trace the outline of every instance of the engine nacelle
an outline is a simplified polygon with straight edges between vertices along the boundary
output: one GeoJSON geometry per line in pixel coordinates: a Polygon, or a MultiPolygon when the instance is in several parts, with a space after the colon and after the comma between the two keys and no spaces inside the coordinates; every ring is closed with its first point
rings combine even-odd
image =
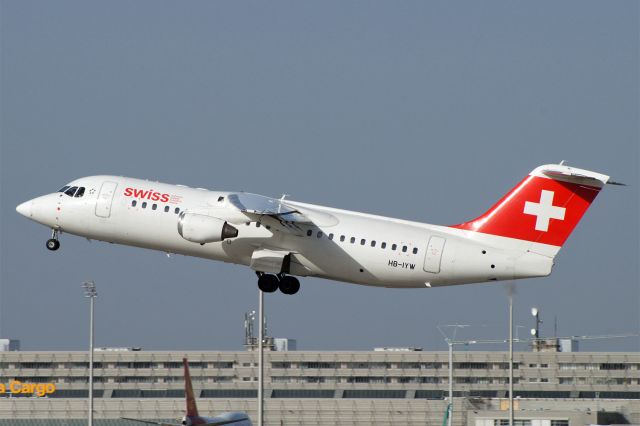
{"type": "Polygon", "coordinates": [[[179,217],[178,226],[178,233],[185,239],[189,241],[202,244],[222,241],[228,238],[232,238],[237,237],[238,233],[237,229],[223,220],[218,218],[206,215],[193,213],[182,212],[179,217]]]}

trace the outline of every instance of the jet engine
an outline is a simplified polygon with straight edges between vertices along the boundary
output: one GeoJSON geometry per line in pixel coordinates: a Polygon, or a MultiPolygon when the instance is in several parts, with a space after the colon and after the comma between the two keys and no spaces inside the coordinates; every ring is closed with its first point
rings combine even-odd
{"type": "Polygon", "coordinates": [[[238,233],[237,229],[223,220],[218,218],[202,214],[182,212],[179,217],[178,226],[178,233],[185,239],[189,241],[202,244],[222,241],[228,238],[232,238],[237,237],[238,233]]]}

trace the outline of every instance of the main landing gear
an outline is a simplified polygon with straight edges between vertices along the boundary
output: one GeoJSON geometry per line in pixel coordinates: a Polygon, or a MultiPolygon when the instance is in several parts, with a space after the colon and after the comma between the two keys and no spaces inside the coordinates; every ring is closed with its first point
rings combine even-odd
{"type": "Polygon", "coordinates": [[[258,272],[258,286],[260,290],[266,293],[272,293],[279,289],[283,294],[292,295],[298,292],[300,285],[299,280],[295,277],[282,274],[275,275],[258,272]]]}
{"type": "Polygon", "coordinates": [[[60,246],[60,243],[58,239],[58,230],[53,228],[51,237],[48,241],[47,239],[46,245],[47,249],[48,249],[52,251],[58,250],[60,246]]]}

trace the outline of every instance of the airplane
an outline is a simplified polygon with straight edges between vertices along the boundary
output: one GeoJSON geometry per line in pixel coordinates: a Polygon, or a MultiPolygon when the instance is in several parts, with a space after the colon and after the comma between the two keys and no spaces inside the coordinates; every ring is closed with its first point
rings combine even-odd
{"type": "MultiPolygon", "coordinates": [[[[187,358],[183,358],[184,373],[185,381],[186,413],[183,417],[179,425],[188,426],[220,426],[224,425],[247,426],[252,426],[252,423],[248,416],[245,412],[226,412],[212,418],[199,416],[190,376],[187,358]]],[[[122,417],[121,419],[129,421],[162,426],[179,426],[175,424],[122,417]]]]}
{"type": "Polygon", "coordinates": [[[399,288],[423,288],[548,276],[552,270],[555,257],[605,183],[622,185],[599,173],[567,166],[563,163],[538,166],[485,213],[471,221],[449,226],[433,225],[293,201],[284,196],[278,199],[250,193],[214,191],[124,177],[102,175],[79,178],[57,191],[17,205],[17,213],[52,229],[52,236],[45,244],[53,252],[60,247],[59,236],[62,232],[102,241],[209,259],[248,266],[257,274],[259,290],[270,293],[279,289],[284,294],[295,294],[300,288],[298,277],[317,277],[362,285],[399,288]]]}

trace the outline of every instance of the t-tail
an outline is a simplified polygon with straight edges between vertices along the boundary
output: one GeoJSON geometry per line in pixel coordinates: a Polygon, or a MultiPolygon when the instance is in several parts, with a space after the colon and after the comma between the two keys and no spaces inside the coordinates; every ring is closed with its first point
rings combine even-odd
{"type": "Polygon", "coordinates": [[[551,273],[555,257],[605,184],[619,184],[610,180],[609,176],[591,171],[570,167],[561,163],[537,167],[485,213],[473,220],[448,227],[456,235],[462,238],[456,247],[449,247],[450,251],[455,252],[455,262],[450,264],[451,274],[450,284],[493,281],[547,276],[551,273]]]}
{"type": "Polygon", "coordinates": [[[563,164],[551,164],[538,167],[534,170],[484,214],[468,222],[451,226],[454,228],[515,240],[521,249],[554,257],[563,245],[605,184],[611,183],[609,176],[586,170],[570,167],[563,164]]]}

